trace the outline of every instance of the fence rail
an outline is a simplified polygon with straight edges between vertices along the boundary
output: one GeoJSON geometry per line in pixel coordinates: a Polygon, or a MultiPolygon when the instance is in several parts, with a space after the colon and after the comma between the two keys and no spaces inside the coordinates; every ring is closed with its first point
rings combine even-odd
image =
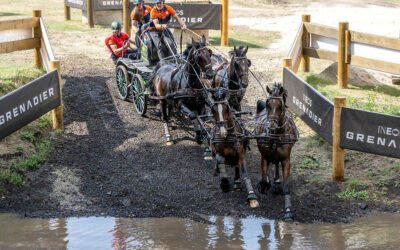
{"type": "Polygon", "coordinates": [[[42,19],[40,10],[35,10],[31,13],[33,17],[11,20],[0,21],[0,53],[6,53],[23,50],[34,49],[34,63],[36,67],[44,67],[47,73],[56,70],[58,71],[58,76],[59,92],[56,96],[60,98],[60,105],[52,110],[53,116],[53,129],[63,129],[62,98],[61,82],[60,63],[55,57],[47,33],[43,19],[42,19]]]}

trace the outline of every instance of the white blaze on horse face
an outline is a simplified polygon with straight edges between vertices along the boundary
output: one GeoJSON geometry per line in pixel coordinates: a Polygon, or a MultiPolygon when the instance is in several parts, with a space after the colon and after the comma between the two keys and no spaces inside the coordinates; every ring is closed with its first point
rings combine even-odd
{"type": "MultiPolygon", "coordinates": [[[[224,121],[223,117],[222,112],[223,109],[221,104],[218,104],[218,109],[219,121],[222,122],[224,121]]],[[[220,130],[221,134],[221,136],[225,138],[227,134],[227,132],[224,126],[221,126],[220,130]]]]}

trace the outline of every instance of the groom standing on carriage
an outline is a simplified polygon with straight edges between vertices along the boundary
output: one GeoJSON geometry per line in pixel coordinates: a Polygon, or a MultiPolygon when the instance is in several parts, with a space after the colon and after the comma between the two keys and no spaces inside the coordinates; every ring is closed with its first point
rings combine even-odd
{"type": "Polygon", "coordinates": [[[176,44],[174,40],[172,32],[168,29],[168,24],[173,16],[180,25],[182,30],[187,29],[185,24],[180,17],[176,14],[174,9],[168,5],[164,5],[165,0],[156,0],[156,6],[151,10],[150,14],[150,18],[151,18],[156,29],[157,30],[149,33],[154,43],[157,48],[157,52],[160,59],[164,58],[168,56],[171,56],[170,53],[176,54],[177,52],[176,44]]]}

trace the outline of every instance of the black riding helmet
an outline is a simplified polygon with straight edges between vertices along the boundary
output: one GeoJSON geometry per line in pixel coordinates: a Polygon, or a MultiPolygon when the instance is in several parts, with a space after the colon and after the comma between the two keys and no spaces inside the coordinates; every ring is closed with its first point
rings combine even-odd
{"type": "Polygon", "coordinates": [[[113,32],[121,31],[121,25],[119,21],[113,21],[111,25],[111,28],[113,32]]]}

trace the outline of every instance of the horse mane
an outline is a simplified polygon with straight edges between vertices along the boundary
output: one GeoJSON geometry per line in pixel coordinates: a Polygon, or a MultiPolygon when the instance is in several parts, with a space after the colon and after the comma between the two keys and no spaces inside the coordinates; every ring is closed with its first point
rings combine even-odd
{"type": "MultiPolygon", "coordinates": [[[[286,102],[288,93],[286,89],[279,83],[277,83],[275,82],[272,90],[270,96],[274,96],[277,97],[281,95],[284,103],[284,106],[287,108],[286,102]],[[282,90],[282,94],[280,94],[281,88],[282,90]]],[[[257,101],[257,106],[256,110],[257,114],[258,114],[265,109],[266,109],[266,101],[260,100],[257,101]]],[[[268,101],[268,96],[267,99],[268,101]]]]}
{"type": "Polygon", "coordinates": [[[137,6],[134,9],[134,20],[140,23],[143,23],[144,22],[143,17],[143,12],[141,12],[137,6]]]}
{"type": "Polygon", "coordinates": [[[228,53],[229,56],[231,57],[235,56],[240,57],[245,56],[244,52],[244,48],[246,48],[242,45],[240,45],[237,49],[236,47],[237,53],[238,54],[235,54],[235,50],[230,50],[228,53]]]}
{"type": "Polygon", "coordinates": [[[190,50],[193,48],[193,44],[191,43],[187,43],[186,46],[186,48],[183,53],[184,58],[187,59],[189,55],[190,50]]]}
{"type": "Polygon", "coordinates": [[[287,97],[288,94],[286,89],[279,83],[274,83],[274,86],[272,92],[272,96],[277,96],[281,95],[279,93],[282,88],[282,96],[284,103],[285,107],[287,107],[286,103],[287,97]]]}

